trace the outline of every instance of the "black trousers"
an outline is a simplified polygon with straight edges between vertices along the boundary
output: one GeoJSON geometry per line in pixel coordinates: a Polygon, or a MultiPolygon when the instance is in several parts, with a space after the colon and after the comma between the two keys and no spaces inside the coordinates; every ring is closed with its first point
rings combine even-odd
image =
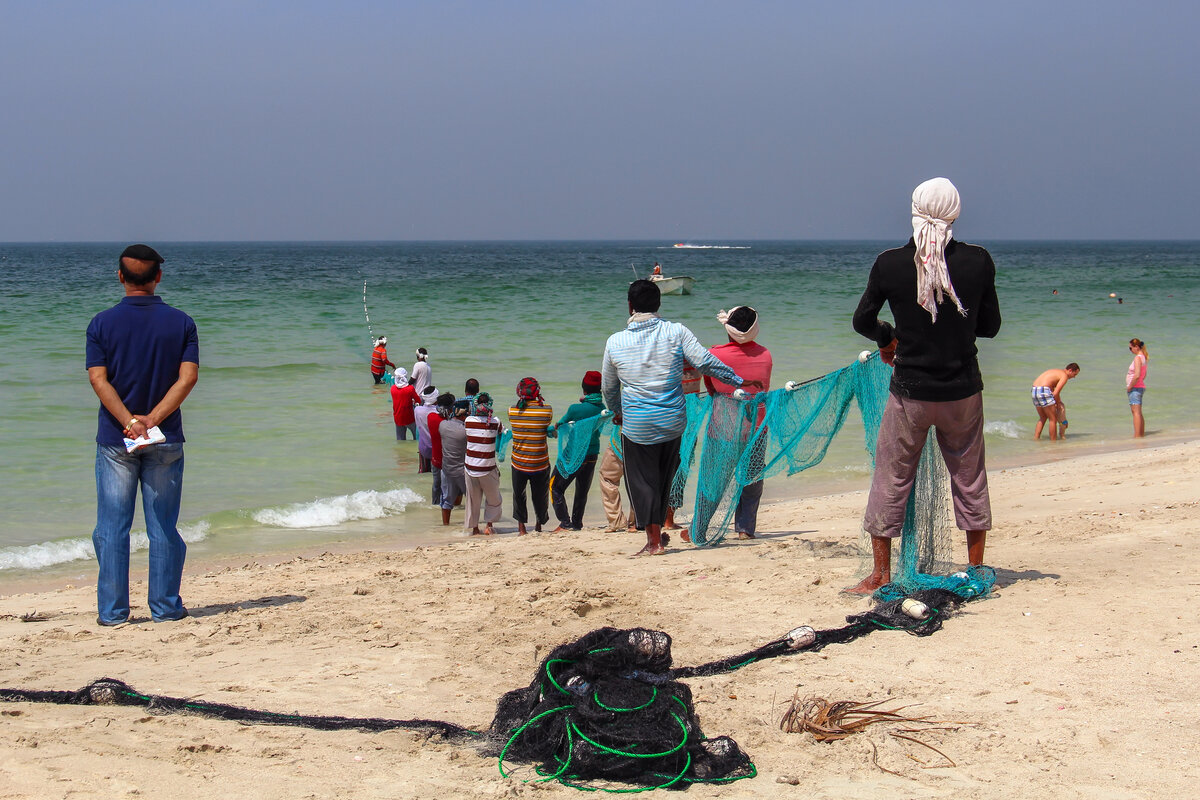
{"type": "Polygon", "coordinates": [[[528,523],[527,486],[533,506],[537,526],[543,525],[549,520],[548,497],[550,470],[549,467],[536,472],[524,472],[515,468],[511,470],[513,490],[513,517],[520,524],[528,523]]]}
{"type": "Polygon", "coordinates": [[[576,472],[570,476],[565,477],[555,468],[551,483],[551,502],[561,527],[568,528],[581,529],[589,491],[597,461],[597,456],[588,456],[576,472]],[[576,487],[571,512],[568,517],[565,495],[566,491],[574,481],[576,487]]]}
{"type": "Polygon", "coordinates": [[[642,529],[649,525],[662,525],[665,521],[671,484],[680,464],[680,438],[657,444],[639,444],[622,435],[626,485],[631,504],[634,509],[638,527],[642,529]]]}

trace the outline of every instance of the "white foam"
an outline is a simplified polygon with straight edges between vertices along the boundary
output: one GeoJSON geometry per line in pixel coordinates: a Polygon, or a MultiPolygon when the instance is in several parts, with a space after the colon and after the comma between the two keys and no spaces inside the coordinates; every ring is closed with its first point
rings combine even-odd
{"type": "MultiPolygon", "coordinates": [[[[45,542],[33,545],[0,548],[0,571],[12,569],[36,570],[76,560],[94,560],[95,554],[91,537],[45,542]]],[[[180,536],[188,543],[197,542],[207,537],[210,529],[209,523],[203,520],[191,525],[179,525],[180,536]]],[[[146,531],[133,531],[130,536],[131,552],[147,549],[150,543],[146,531]]]]}
{"type": "Polygon", "coordinates": [[[984,427],[984,434],[998,436],[1003,438],[1018,439],[1022,437],[1022,431],[1020,425],[1014,420],[1005,421],[985,422],[984,427]]]}
{"type": "Polygon", "coordinates": [[[259,510],[250,516],[260,524],[284,528],[301,529],[332,526],[351,521],[377,519],[403,512],[409,504],[424,502],[423,498],[407,487],[383,492],[371,490],[362,491],[347,495],[318,499],[310,502],[259,510]]]}
{"type": "Polygon", "coordinates": [[[730,250],[751,249],[751,246],[710,245],[686,244],[677,244],[669,247],[662,247],[658,249],[707,249],[730,250]]]}

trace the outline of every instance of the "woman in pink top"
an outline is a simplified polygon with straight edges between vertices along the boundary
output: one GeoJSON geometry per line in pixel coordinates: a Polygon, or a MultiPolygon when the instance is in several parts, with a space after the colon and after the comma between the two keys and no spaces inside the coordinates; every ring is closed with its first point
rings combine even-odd
{"type": "Polygon", "coordinates": [[[1132,338],[1129,343],[1129,349],[1135,355],[1126,375],[1126,388],[1133,419],[1135,439],[1144,437],[1145,427],[1142,406],[1148,363],[1148,355],[1145,342],[1137,338],[1132,338]]]}

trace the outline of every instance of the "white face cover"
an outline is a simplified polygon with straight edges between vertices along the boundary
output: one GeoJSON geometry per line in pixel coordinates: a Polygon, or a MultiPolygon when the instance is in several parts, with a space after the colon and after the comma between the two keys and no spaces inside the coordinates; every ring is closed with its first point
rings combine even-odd
{"type": "Polygon", "coordinates": [[[959,217],[961,202],[957,188],[946,178],[934,178],[919,185],[913,192],[911,209],[914,241],[916,245],[915,264],[917,272],[917,302],[929,312],[932,320],[936,321],[938,304],[947,299],[952,300],[960,314],[967,315],[955,292],[948,273],[944,251],[952,235],[951,224],[959,217]]]}

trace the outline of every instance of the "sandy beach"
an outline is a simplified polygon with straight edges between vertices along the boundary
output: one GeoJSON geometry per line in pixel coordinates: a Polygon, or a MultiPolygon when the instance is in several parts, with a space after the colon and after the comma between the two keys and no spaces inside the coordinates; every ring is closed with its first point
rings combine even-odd
{"type": "MultiPolygon", "coordinates": [[[[971,603],[928,639],[885,630],[847,644],[757,663],[723,676],[689,680],[706,735],[730,735],[748,752],[759,770],[755,779],[689,789],[697,797],[1048,797],[1129,798],[1188,796],[1200,772],[1195,754],[1200,748],[1200,624],[1197,620],[1200,502],[1200,441],[1146,445],[990,473],[995,521],[986,559],[999,573],[994,597],[971,603]],[[831,744],[778,729],[787,702],[797,693],[835,700],[876,701],[951,723],[917,736],[945,755],[891,734],[904,726],[885,723],[831,744]]],[[[341,553],[186,572],[183,595],[193,617],[176,623],[150,624],[141,581],[133,587],[135,623],[108,630],[96,626],[93,585],[0,597],[0,688],[75,690],[103,675],[121,679],[141,691],[290,713],[446,720],[478,729],[488,726],[501,693],[527,684],[546,651],[598,627],[651,627],[671,634],[675,665],[696,664],[746,651],[803,624],[832,629],[868,603],[839,593],[861,570],[859,525],[865,491],[766,506],[760,520],[761,538],[704,550],[674,543],[665,557],[630,559],[640,536],[591,530],[569,535],[500,536],[408,551],[341,553]],[[42,621],[20,620],[35,610],[42,621]]],[[[402,730],[376,734],[246,725],[195,716],[157,716],[139,708],[2,703],[0,707],[0,798],[172,796],[263,797],[579,796],[569,787],[521,782],[532,770],[501,778],[495,761],[467,747],[402,730]]],[[[144,554],[137,555],[133,574],[144,578],[144,554]]]]}

